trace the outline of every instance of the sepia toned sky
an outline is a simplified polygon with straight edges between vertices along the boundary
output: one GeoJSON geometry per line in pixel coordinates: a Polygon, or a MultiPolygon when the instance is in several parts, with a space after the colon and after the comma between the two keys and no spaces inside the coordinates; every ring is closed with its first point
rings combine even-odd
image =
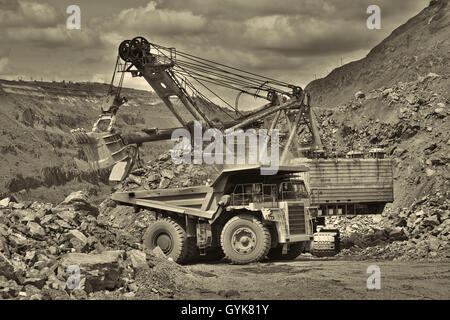
{"type": "MultiPolygon", "coordinates": [[[[0,0],[0,78],[17,79],[20,75],[23,79],[89,81],[109,82],[111,77],[120,41],[141,35],[153,42],[223,63],[303,86],[316,77],[322,77],[341,64],[364,57],[370,49],[391,33],[394,29],[425,8],[429,1],[417,0],[247,0],[92,0],[41,0],[37,1],[17,0],[0,0]],[[66,7],[75,3],[81,7],[81,30],[67,30],[66,25],[67,16],[66,7]],[[382,30],[370,30],[366,28],[367,6],[377,4],[381,9],[382,30]]],[[[140,79],[127,79],[125,86],[148,89],[147,85],[140,79]]]]}

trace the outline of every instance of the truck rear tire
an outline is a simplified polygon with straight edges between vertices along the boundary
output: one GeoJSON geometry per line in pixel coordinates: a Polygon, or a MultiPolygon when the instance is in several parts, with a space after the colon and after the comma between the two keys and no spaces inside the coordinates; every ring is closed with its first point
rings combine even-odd
{"type": "Polygon", "coordinates": [[[146,231],[143,238],[144,246],[152,250],[158,246],[159,246],[166,256],[172,258],[176,263],[184,263],[188,253],[188,240],[186,232],[181,225],[172,219],[168,218],[162,218],[153,222],[146,231]]]}
{"type": "Polygon", "coordinates": [[[294,243],[290,243],[287,253],[283,255],[282,250],[283,246],[281,245],[278,246],[274,248],[271,248],[267,256],[271,260],[293,260],[299,256],[304,250],[306,246],[306,242],[298,242],[294,243]]]}
{"type": "Polygon", "coordinates": [[[236,264],[245,264],[259,261],[265,257],[270,249],[271,241],[271,236],[269,230],[260,220],[253,216],[243,214],[232,218],[226,223],[222,230],[221,237],[221,246],[226,258],[236,264]]]}

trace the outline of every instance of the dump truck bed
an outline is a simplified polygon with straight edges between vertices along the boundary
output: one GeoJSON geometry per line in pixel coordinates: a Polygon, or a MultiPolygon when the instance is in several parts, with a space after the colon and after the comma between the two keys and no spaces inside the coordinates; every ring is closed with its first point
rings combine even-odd
{"type": "Polygon", "coordinates": [[[117,192],[112,194],[111,199],[124,203],[145,207],[192,215],[209,219],[213,216],[217,209],[217,196],[212,187],[204,186],[198,186],[194,187],[179,188],[167,189],[145,190],[140,190],[125,192],[117,192]]]}

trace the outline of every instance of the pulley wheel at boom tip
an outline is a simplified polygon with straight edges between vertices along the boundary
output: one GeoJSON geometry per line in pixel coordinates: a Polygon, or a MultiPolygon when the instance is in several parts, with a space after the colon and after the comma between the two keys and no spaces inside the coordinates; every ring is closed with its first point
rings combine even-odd
{"type": "Polygon", "coordinates": [[[126,62],[131,62],[130,55],[130,44],[131,40],[125,40],[120,44],[119,49],[119,54],[120,58],[126,62]]]}
{"type": "Polygon", "coordinates": [[[149,51],[150,44],[149,43],[145,38],[141,37],[136,37],[131,40],[130,45],[130,54],[132,59],[140,59],[144,57],[145,53],[148,53],[149,51]]]}
{"type": "Polygon", "coordinates": [[[150,43],[145,38],[141,36],[137,36],[131,40],[131,43],[135,45],[139,45],[141,48],[145,49],[149,47],[150,43]]]}

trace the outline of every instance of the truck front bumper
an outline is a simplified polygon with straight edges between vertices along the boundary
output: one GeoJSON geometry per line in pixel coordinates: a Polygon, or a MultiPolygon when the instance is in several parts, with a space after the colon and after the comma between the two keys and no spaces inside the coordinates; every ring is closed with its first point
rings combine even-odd
{"type": "Polygon", "coordinates": [[[291,236],[287,237],[287,241],[285,242],[295,242],[312,241],[313,239],[313,235],[289,235],[291,236]]]}

